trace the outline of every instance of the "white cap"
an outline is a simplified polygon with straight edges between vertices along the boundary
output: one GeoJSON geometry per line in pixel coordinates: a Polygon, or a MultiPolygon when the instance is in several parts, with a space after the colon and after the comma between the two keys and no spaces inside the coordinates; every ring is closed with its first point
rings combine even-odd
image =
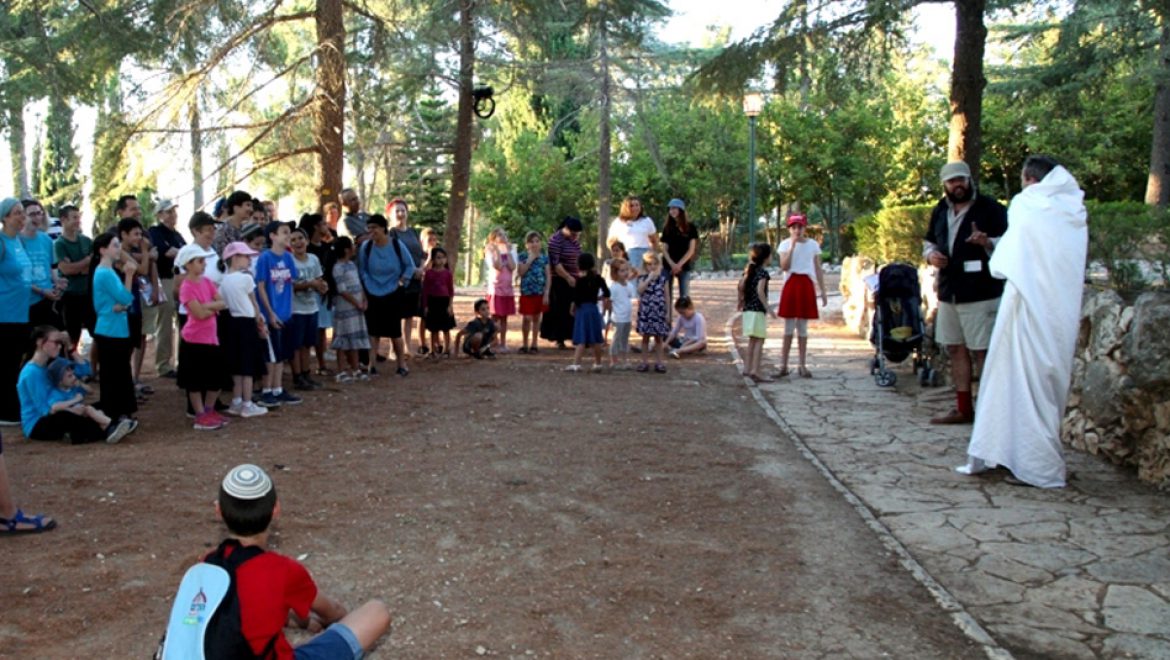
{"type": "Polygon", "coordinates": [[[184,245],[180,250],[175,260],[176,267],[185,267],[188,262],[196,258],[207,258],[216,254],[214,251],[205,249],[197,244],[192,244],[184,245]]]}

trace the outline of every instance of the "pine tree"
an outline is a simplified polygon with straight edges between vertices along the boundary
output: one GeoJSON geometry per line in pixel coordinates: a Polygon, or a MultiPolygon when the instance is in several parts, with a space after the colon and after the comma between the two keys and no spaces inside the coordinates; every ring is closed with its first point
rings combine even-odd
{"type": "Polygon", "coordinates": [[[78,172],[79,158],[73,146],[74,129],[73,122],[73,112],[66,100],[59,98],[53,98],[50,103],[45,129],[45,142],[39,169],[39,184],[36,190],[37,197],[45,204],[58,205],[63,202],[76,202],[80,192],[78,172]]]}

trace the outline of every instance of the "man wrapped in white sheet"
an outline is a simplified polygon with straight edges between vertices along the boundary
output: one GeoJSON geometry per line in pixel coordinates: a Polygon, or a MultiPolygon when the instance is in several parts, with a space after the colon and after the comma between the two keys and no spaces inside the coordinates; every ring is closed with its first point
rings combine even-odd
{"type": "Polygon", "coordinates": [[[1053,488],[1065,486],[1065,468],[1060,441],[1060,426],[1067,400],[1080,316],[1088,238],[1084,193],[1069,172],[1048,156],[1031,156],[1026,159],[1021,177],[1024,190],[1011,201],[1008,212],[1008,229],[999,242],[988,266],[992,275],[1007,280],[990,343],[977,400],[973,432],[968,449],[969,463],[956,469],[963,474],[975,474],[996,466],[1004,466],[1020,481],[1036,487],[1053,488]]]}

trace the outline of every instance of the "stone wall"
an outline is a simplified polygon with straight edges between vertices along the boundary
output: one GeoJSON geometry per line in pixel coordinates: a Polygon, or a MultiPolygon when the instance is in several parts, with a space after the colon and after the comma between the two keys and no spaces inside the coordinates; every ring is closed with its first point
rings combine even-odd
{"type": "MultiPolygon", "coordinates": [[[[1062,428],[1062,442],[1075,449],[1104,457],[1114,463],[1136,467],[1139,478],[1163,488],[1170,487],[1170,292],[1145,293],[1132,302],[1125,302],[1116,292],[1089,285],[1085,292],[1070,398],[1062,428]]],[[[844,324],[862,337],[869,337],[873,306],[867,303],[866,277],[876,272],[874,263],[869,258],[853,256],[843,261],[840,284],[844,324]]],[[[937,304],[933,268],[919,268],[929,334],[937,304]]],[[[934,355],[934,367],[946,374],[945,356],[934,355]]]]}
{"type": "Polygon", "coordinates": [[[1144,293],[1130,304],[1113,291],[1089,288],[1085,293],[1070,399],[1062,430],[1062,441],[1076,449],[1103,456],[1115,463],[1136,467],[1139,478],[1163,488],[1170,486],[1170,293],[1144,293]]]}

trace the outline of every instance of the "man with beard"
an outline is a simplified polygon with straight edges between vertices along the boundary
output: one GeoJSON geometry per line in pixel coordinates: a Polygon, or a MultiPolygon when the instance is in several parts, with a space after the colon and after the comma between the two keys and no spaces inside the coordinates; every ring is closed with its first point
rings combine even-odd
{"type": "Polygon", "coordinates": [[[935,341],[946,349],[951,365],[951,374],[956,394],[956,407],[950,411],[931,420],[933,424],[967,424],[974,420],[974,406],[971,389],[973,370],[981,368],[988,347],[1004,283],[991,276],[988,265],[996,241],[1007,230],[1007,215],[1005,207],[990,197],[977,193],[967,164],[962,161],[947,163],[939,173],[946,194],[932,212],[929,228],[924,241],[924,259],[938,270],[938,287],[939,307],[935,322],[935,341]]]}

